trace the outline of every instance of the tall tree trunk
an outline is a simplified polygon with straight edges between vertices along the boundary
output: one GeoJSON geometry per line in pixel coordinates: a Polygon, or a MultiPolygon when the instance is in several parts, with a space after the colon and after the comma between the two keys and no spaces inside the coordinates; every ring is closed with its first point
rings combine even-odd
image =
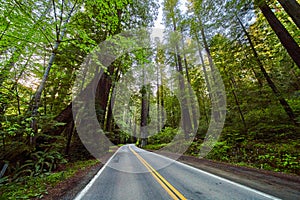
{"type": "MultiPolygon", "coordinates": [[[[161,115],[161,119],[160,124],[161,122],[161,128],[165,127],[164,126],[165,117],[164,108],[164,89],[163,84],[160,88],[160,105],[161,103],[160,109],[161,115]]],[[[161,84],[162,82],[162,76],[161,78],[161,84]]]]}
{"type": "MultiPolygon", "coordinates": [[[[200,17],[198,17],[198,18],[200,25],[200,31],[202,38],[204,46],[204,48],[207,54],[208,59],[211,72],[212,78],[211,92],[214,92],[211,95],[212,108],[220,108],[219,101],[221,99],[221,95],[217,87],[216,83],[215,68],[212,58],[211,54],[207,41],[202,21],[200,17]],[[217,91],[215,92],[212,91],[217,91]]],[[[216,122],[220,122],[221,116],[221,111],[220,111],[217,109],[213,109],[214,111],[212,114],[213,117],[216,122]]]]}
{"type": "Polygon", "coordinates": [[[52,53],[49,60],[48,65],[45,71],[41,82],[33,98],[32,113],[32,117],[31,128],[33,129],[35,136],[31,137],[30,138],[30,144],[33,146],[35,146],[35,142],[37,135],[37,128],[38,130],[37,119],[38,109],[39,107],[41,95],[43,91],[50,72],[50,70],[52,66],[58,50],[58,48],[60,44],[64,37],[66,30],[66,25],[68,24],[76,5],[75,3],[72,8],[68,14],[66,19],[63,25],[64,28],[62,30],[60,34],[58,33],[59,35],[57,35],[58,40],[56,41],[52,51],[52,53]]]}
{"type": "MultiPolygon", "coordinates": [[[[204,94],[203,96],[200,92],[201,101],[202,99],[202,104],[204,112],[205,119],[207,123],[208,126],[209,124],[209,120],[206,107],[205,99],[204,94]]],[[[199,102],[200,104],[200,101],[199,102]]]]}
{"type": "MultiPolygon", "coordinates": [[[[282,24],[275,15],[265,1],[261,1],[257,0],[256,1],[260,9],[271,27],[276,34],[282,44],[286,49],[291,58],[292,58],[297,65],[300,70],[300,47],[282,24]]],[[[299,10],[296,11],[299,12],[299,10]]]]}
{"type": "Polygon", "coordinates": [[[147,89],[145,85],[143,85],[141,91],[142,97],[141,114],[141,147],[145,147],[143,146],[147,145],[147,125],[148,117],[147,119],[148,113],[148,108],[147,89]]]}
{"type": "Polygon", "coordinates": [[[257,63],[259,66],[262,73],[267,81],[267,82],[269,86],[272,90],[274,94],[277,98],[284,109],[289,118],[290,118],[291,122],[295,124],[296,125],[298,125],[296,118],[293,111],[286,100],[283,97],[280,92],[275,85],[267,72],[264,67],[260,59],[249,34],[246,29],[242,22],[239,18],[240,17],[236,16],[238,21],[240,24],[247,38],[257,63]]]}
{"type": "Polygon", "coordinates": [[[95,105],[97,109],[97,115],[100,125],[103,129],[105,129],[104,125],[105,119],[106,110],[109,109],[108,106],[109,102],[109,98],[112,85],[112,81],[108,74],[103,74],[103,79],[100,79],[99,83],[96,90],[95,103],[95,105]]]}
{"type": "Polygon", "coordinates": [[[162,128],[163,129],[164,124],[163,124],[165,116],[164,115],[164,98],[163,91],[164,93],[163,84],[163,71],[162,67],[164,64],[164,57],[162,49],[159,48],[159,43],[157,43],[158,48],[157,49],[156,61],[157,67],[157,107],[158,111],[157,112],[158,125],[157,128],[159,132],[162,128]]]}
{"type": "Polygon", "coordinates": [[[107,109],[106,109],[107,111],[105,119],[104,128],[105,131],[110,132],[112,131],[112,114],[113,116],[112,112],[114,104],[113,99],[112,101],[112,97],[114,90],[114,84],[111,88],[110,95],[108,102],[107,109]]]}
{"type": "Polygon", "coordinates": [[[68,155],[69,155],[69,152],[72,138],[74,130],[74,121],[72,121],[72,122],[68,124],[68,127],[67,125],[65,132],[66,130],[67,141],[65,150],[65,154],[68,155]]]}
{"type": "MultiPolygon", "coordinates": [[[[178,72],[180,73],[179,78],[180,97],[181,98],[180,101],[182,113],[182,123],[184,131],[185,139],[189,139],[189,134],[191,133],[192,127],[190,116],[189,112],[188,103],[185,92],[185,85],[183,77],[183,71],[182,60],[179,49],[178,44],[175,46],[175,50],[178,67],[178,72]]],[[[174,32],[178,31],[177,30],[175,19],[176,18],[172,17],[173,27],[174,32]]]]}
{"type": "Polygon", "coordinates": [[[292,19],[299,29],[300,29],[300,7],[299,3],[295,0],[278,0],[280,4],[281,4],[284,9],[292,19]]]}
{"type": "Polygon", "coordinates": [[[199,39],[197,33],[195,33],[195,35],[197,43],[198,51],[199,55],[202,65],[202,69],[204,76],[205,81],[207,88],[210,100],[212,99],[211,93],[211,89],[210,82],[208,76],[208,75],[205,64],[202,52],[201,51],[201,47],[199,39]]]}
{"type": "Polygon", "coordinates": [[[113,115],[114,101],[113,94],[115,89],[115,85],[116,83],[120,78],[121,74],[120,73],[120,69],[118,66],[115,72],[114,71],[113,79],[114,79],[110,90],[109,92],[108,101],[106,109],[105,119],[103,128],[107,133],[108,131],[108,138],[113,141],[114,141],[114,135],[113,126],[114,122],[113,115]]]}
{"type": "Polygon", "coordinates": [[[241,107],[240,108],[240,103],[238,99],[237,95],[235,91],[236,90],[236,86],[235,81],[233,77],[230,77],[230,79],[229,83],[231,87],[231,90],[235,100],[236,105],[238,109],[242,122],[245,130],[247,129],[246,121],[245,120],[241,107]]]}
{"type": "Polygon", "coordinates": [[[184,49],[185,51],[185,46],[184,41],[182,36],[181,43],[182,41],[183,53],[184,51],[183,55],[185,67],[185,71],[188,83],[190,84],[187,86],[189,91],[189,100],[190,100],[189,104],[191,104],[192,116],[191,116],[193,120],[193,127],[196,128],[198,124],[198,121],[196,112],[196,108],[194,103],[196,103],[193,100],[193,94],[191,86],[191,80],[190,80],[188,64],[185,52],[184,49]]]}
{"type": "Polygon", "coordinates": [[[160,88],[159,84],[160,86],[159,82],[160,78],[159,80],[159,73],[160,69],[159,71],[160,65],[157,63],[156,62],[157,66],[157,78],[156,83],[157,81],[156,85],[157,89],[157,98],[156,96],[157,104],[157,133],[159,132],[161,128],[160,125],[160,118],[161,120],[160,113],[161,115],[160,110],[160,88]]]}
{"type": "MultiPolygon", "coordinates": [[[[204,78],[208,93],[210,101],[211,100],[212,100],[211,88],[210,83],[208,76],[208,75],[205,64],[202,52],[201,51],[201,47],[199,38],[197,33],[195,31],[194,35],[196,39],[198,51],[200,59],[202,65],[202,69],[204,76],[204,78]]],[[[209,119],[208,119],[206,107],[205,100],[204,96],[201,97],[203,101],[202,101],[203,103],[205,118],[208,126],[209,122],[209,119]]]]}

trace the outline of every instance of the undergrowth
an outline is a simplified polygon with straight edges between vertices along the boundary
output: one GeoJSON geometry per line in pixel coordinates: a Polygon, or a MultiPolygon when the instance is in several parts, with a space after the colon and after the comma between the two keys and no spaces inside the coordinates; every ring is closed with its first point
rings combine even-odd
{"type": "Polygon", "coordinates": [[[84,170],[86,167],[93,166],[100,161],[94,159],[93,160],[81,161],[65,164],[65,170],[51,173],[44,173],[37,176],[26,176],[15,180],[11,182],[8,177],[4,177],[0,179],[0,200],[5,200],[10,199],[12,200],[17,199],[21,199],[42,198],[47,192],[47,188],[54,186],[60,182],[65,180],[71,177],[80,170],[84,170]]]}

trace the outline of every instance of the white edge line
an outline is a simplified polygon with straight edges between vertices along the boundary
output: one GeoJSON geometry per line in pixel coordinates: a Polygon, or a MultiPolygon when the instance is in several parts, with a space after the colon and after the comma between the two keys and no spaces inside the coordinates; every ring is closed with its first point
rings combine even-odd
{"type": "MultiPolygon", "coordinates": [[[[160,157],[171,161],[176,163],[177,164],[187,167],[196,171],[198,171],[205,174],[213,177],[223,181],[226,182],[231,183],[229,184],[235,185],[246,190],[253,192],[265,197],[276,200],[281,200],[280,198],[270,195],[255,189],[249,187],[232,181],[225,178],[223,178],[214,174],[210,173],[194,167],[180,162],[176,160],[171,159],[165,156],[153,152],[145,151],[147,152],[155,155],[160,157]]],[[[141,149],[144,151],[146,150],[141,149]]]]}
{"type": "Polygon", "coordinates": [[[81,199],[88,191],[94,183],[96,180],[101,174],[107,166],[108,164],[112,159],[118,152],[122,147],[120,147],[110,158],[105,164],[97,173],[85,187],[85,188],[80,191],[73,200],[81,200],[81,199]]]}

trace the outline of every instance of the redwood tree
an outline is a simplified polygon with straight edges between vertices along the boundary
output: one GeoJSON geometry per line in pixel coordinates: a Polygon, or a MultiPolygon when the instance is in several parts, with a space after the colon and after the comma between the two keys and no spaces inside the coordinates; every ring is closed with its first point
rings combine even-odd
{"type": "Polygon", "coordinates": [[[271,9],[265,1],[258,0],[254,0],[262,12],[271,27],[276,34],[282,44],[286,49],[288,53],[300,69],[300,48],[299,46],[283,25],[275,15],[272,11],[271,9]]]}
{"type": "Polygon", "coordinates": [[[297,25],[299,29],[300,27],[300,7],[299,2],[298,4],[296,0],[278,0],[279,2],[287,13],[292,19],[296,25],[297,25]]]}

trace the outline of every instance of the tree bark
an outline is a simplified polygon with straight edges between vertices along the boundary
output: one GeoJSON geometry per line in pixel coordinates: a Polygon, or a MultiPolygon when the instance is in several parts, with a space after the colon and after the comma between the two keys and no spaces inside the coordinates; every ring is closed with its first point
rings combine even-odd
{"type": "Polygon", "coordinates": [[[161,128],[160,125],[161,118],[160,115],[161,114],[160,111],[160,88],[159,79],[160,81],[159,77],[159,73],[160,69],[159,71],[160,66],[157,62],[156,65],[157,63],[157,77],[156,75],[157,81],[156,79],[157,94],[156,98],[157,104],[157,133],[159,132],[161,128]]]}
{"type": "Polygon", "coordinates": [[[145,85],[144,84],[141,90],[142,97],[141,114],[141,147],[147,145],[147,130],[148,112],[148,103],[147,94],[147,90],[145,85]]]}
{"type": "Polygon", "coordinates": [[[282,6],[287,13],[292,19],[299,29],[300,29],[300,7],[299,3],[295,0],[278,0],[278,1],[282,6]]]}
{"type": "Polygon", "coordinates": [[[208,75],[205,64],[202,52],[201,53],[200,43],[199,39],[197,35],[195,35],[197,43],[198,51],[199,55],[202,65],[202,69],[204,76],[205,81],[207,88],[210,100],[212,99],[211,94],[211,89],[210,82],[208,76],[208,75]]]}
{"type": "MultiPolygon", "coordinates": [[[[189,135],[192,129],[192,126],[189,112],[188,103],[185,93],[185,85],[183,77],[183,72],[182,59],[179,50],[178,43],[175,48],[176,57],[178,65],[178,72],[180,73],[179,77],[180,99],[181,97],[180,101],[182,113],[182,123],[184,131],[185,139],[189,139],[189,135]]],[[[173,29],[175,33],[177,30],[177,28],[174,16],[173,16],[172,20],[173,24],[173,29]]]]}
{"type": "MultiPolygon", "coordinates": [[[[45,132],[49,132],[49,131],[54,135],[59,135],[65,128],[69,123],[73,121],[72,104],[72,102],[53,119],[58,122],[66,123],[66,125],[64,126],[59,126],[58,128],[50,130],[45,130],[45,132]]],[[[108,87],[102,87],[106,89],[100,89],[102,84],[104,85],[108,85],[111,83],[105,83],[110,81],[110,79],[106,77],[108,76],[107,74],[103,74],[100,79],[98,83],[95,83],[95,80],[97,80],[97,74],[95,77],[88,86],[84,89],[82,91],[79,96],[83,96],[87,93],[85,92],[91,90],[91,87],[95,87],[95,84],[97,84],[97,88],[98,88],[97,92],[105,94],[109,94],[109,92],[108,87]]],[[[100,95],[98,94],[95,96],[101,96],[103,97],[103,101],[108,98],[104,95],[100,95]]],[[[101,102],[102,107],[103,106],[106,106],[106,104],[101,102]]],[[[105,109],[105,107],[102,108],[105,109]]]]}
{"type": "MultiPolygon", "coordinates": [[[[221,94],[217,87],[216,82],[217,84],[215,73],[215,67],[212,58],[211,54],[206,37],[202,21],[200,17],[198,17],[198,18],[200,25],[200,31],[202,38],[204,46],[204,48],[207,54],[208,59],[212,77],[211,93],[212,91],[210,98],[211,96],[212,107],[214,108],[218,108],[222,107],[220,105],[219,99],[220,100],[222,95],[221,94]],[[217,92],[214,92],[215,91],[217,92]]],[[[212,114],[213,117],[216,122],[220,122],[222,112],[217,109],[211,109],[215,111],[212,114]]]]}
{"type": "Polygon", "coordinates": [[[112,114],[113,106],[114,108],[114,103],[112,97],[112,96],[114,92],[115,87],[115,83],[119,80],[121,75],[120,69],[118,66],[116,70],[114,73],[113,78],[114,76],[113,80],[109,94],[108,101],[109,101],[106,110],[105,119],[104,128],[102,128],[106,131],[111,132],[112,130],[112,126],[111,126],[113,122],[112,114]]]}
{"type": "MultiPolygon", "coordinates": [[[[161,124],[161,128],[165,127],[164,126],[165,117],[164,108],[164,89],[163,84],[160,88],[160,96],[161,94],[160,98],[160,102],[161,106],[160,105],[161,118],[161,122],[160,120],[161,124]]],[[[161,78],[161,84],[162,82],[162,76],[161,78]]]]}
{"type": "Polygon", "coordinates": [[[296,64],[300,70],[300,47],[282,24],[275,15],[265,1],[261,1],[257,3],[260,9],[267,20],[269,24],[279,39],[282,44],[285,48],[290,56],[296,64]]]}
{"type": "Polygon", "coordinates": [[[71,121],[66,128],[66,132],[67,140],[65,152],[66,155],[69,155],[69,152],[72,138],[74,130],[74,121],[71,121]]]}
{"type": "MultiPolygon", "coordinates": [[[[188,64],[187,60],[186,55],[187,54],[183,53],[184,62],[185,66],[185,71],[188,83],[190,84],[187,86],[189,91],[189,98],[190,102],[189,102],[191,105],[192,115],[193,127],[196,128],[198,124],[198,120],[197,117],[195,103],[194,105],[191,84],[191,80],[190,80],[188,64]]],[[[185,50],[185,46],[183,38],[183,36],[181,40],[182,44],[183,50],[185,50]]]]}

